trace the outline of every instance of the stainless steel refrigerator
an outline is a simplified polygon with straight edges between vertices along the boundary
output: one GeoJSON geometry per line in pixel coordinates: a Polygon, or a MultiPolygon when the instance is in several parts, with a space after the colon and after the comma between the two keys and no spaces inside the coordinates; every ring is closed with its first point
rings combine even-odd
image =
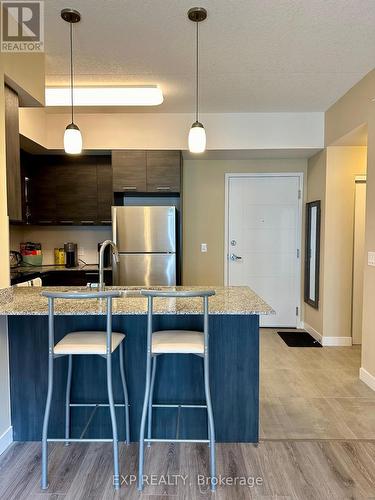
{"type": "Polygon", "coordinates": [[[119,262],[113,262],[113,282],[117,285],[142,286],[176,285],[176,208],[172,206],[122,206],[120,207],[112,207],[112,219],[113,239],[117,246],[119,253],[119,262]]]}

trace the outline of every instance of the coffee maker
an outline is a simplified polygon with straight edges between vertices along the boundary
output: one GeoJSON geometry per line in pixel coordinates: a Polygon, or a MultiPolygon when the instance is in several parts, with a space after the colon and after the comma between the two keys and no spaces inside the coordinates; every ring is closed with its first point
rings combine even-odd
{"type": "Polygon", "coordinates": [[[65,266],[66,268],[70,268],[77,267],[78,265],[78,248],[76,243],[69,242],[64,244],[65,258],[65,266]]]}

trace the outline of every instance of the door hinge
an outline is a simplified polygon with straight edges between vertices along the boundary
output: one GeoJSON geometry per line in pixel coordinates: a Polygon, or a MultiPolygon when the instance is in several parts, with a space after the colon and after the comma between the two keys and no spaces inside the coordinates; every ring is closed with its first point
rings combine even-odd
{"type": "Polygon", "coordinates": [[[297,305],[296,310],[296,316],[300,315],[299,314],[299,308],[297,305]]]}
{"type": "Polygon", "coordinates": [[[300,256],[300,249],[297,249],[297,257],[299,260],[300,256]]]}
{"type": "Polygon", "coordinates": [[[302,193],[300,188],[298,191],[298,199],[301,199],[302,193]]]}

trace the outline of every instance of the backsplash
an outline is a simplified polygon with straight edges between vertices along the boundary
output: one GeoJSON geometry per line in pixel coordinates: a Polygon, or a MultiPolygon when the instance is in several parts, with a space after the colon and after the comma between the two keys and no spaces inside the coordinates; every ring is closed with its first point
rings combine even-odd
{"type": "Polygon", "coordinates": [[[79,259],[89,264],[94,264],[98,263],[98,259],[97,244],[112,237],[112,228],[104,226],[87,227],[83,226],[68,227],[66,226],[50,226],[46,227],[40,226],[22,226],[10,225],[10,250],[14,250],[19,251],[19,247],[20,243],[26,241],[39,242],[42,244],[43,258],[43,265],[54,264],[54,248],[58,247],[62,247],[65,242],[72,242],[77,243],[78,247],[79,259]],[[83,255],[80,254],[83,250],[83,255]]]}

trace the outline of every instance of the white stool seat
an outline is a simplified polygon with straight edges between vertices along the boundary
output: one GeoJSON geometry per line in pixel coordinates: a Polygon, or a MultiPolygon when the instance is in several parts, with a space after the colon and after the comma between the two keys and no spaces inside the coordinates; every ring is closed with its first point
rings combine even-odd
{"type": "MultiPolygon", "coordinates": [[[[105,331],[79,331],[77,332],[73,332],[68,334],[55,345],[54,350],[54,354],[95,354],[106,355],[106,341],[107,335],[105,331]]],[[[126,335],[116,332],[112,332],[112,341],[111,352],[114,352],[124,339],[126,335]]]]}
{"type": "Polygon", "coordinates": [[[202,332],[185,330],[165,330],[152,333],[152,353],[159,354],[165,353],[196,354],[204,354],[204,335],[202,332]]]}

